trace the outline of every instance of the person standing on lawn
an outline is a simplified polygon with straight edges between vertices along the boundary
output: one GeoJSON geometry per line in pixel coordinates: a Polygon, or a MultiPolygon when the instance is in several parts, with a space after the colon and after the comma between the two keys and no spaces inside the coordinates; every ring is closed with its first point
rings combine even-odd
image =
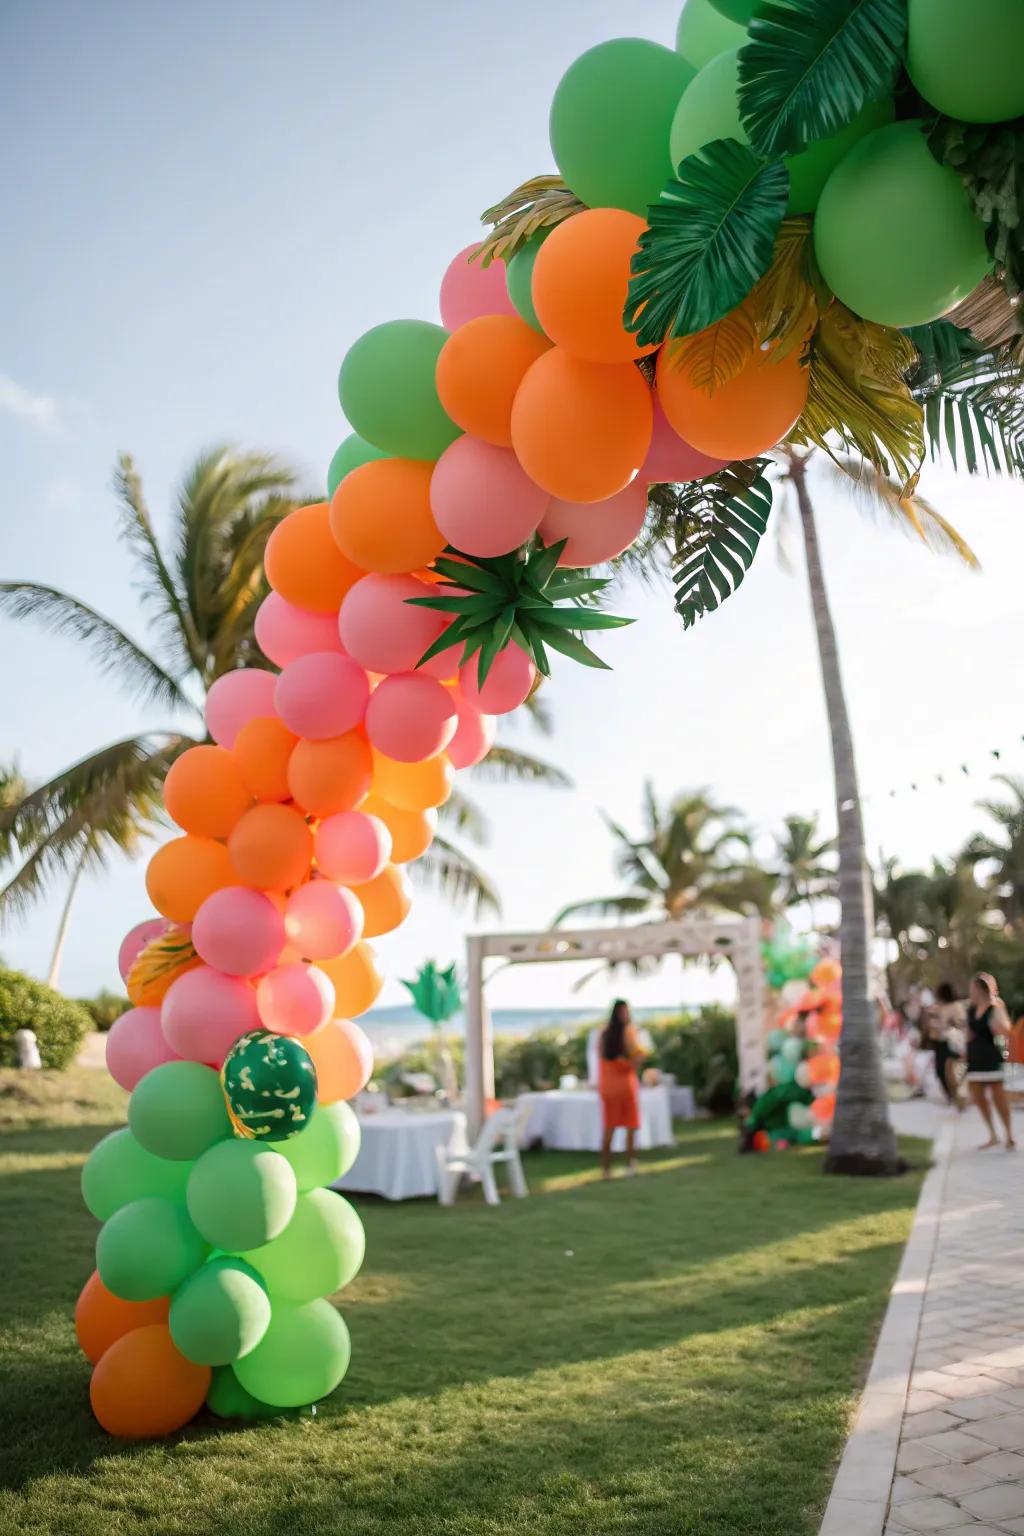
{"type": "Polygon", "coordinates": [[[1011,1034],[1011,1024],[994,978],[987,973],[977,973],[971,980],[967,1014],[966,1079],[971,1098],[985,1122],[990,1136],[981,1149],[997,1146],[998,1142],[990,1106],[994,1107],[1005,1130],[1007,1150],[1015,1150],[1009,1103],[1004,1084],[1004,1049],[1002,1041],[1011,1034]]]}
{"type": "Polygon", "coordinates": [[[611,1178],[611,1149],[615,1130],[621,1127],[626,1130],[626,1171],[630,1176],[636,1172],[635,1153],[635,1134],[640,1125],[638,1066],[646,1054],[638,1040],[627,1002],[620,999],[614,1003],[609,1020],[600,1037],[598,1085],[602,1104],[603,1131],[601,1154],[602,1173],[604,1178],[611,1178]]]}

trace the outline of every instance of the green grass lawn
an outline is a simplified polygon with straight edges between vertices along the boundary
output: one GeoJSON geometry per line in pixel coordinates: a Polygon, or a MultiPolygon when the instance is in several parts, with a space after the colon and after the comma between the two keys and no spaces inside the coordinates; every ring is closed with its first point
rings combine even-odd
{"type": "MultiPolygon", "coordinates": [[[[116,1443],[99,1431],[88,1410],[88,1365],[77,1349],[72,1324],[74,1300],[91,1267],[95,1224],[81,1205],[77,1177],[85,1154],[117,1117],[124,1098],[102,1073],[41,1076],[26,1097],[12,1098],[13,1073],[0,1073],[0,1249],[4,1253],[0,1414],[0,1531],[66,1536],[434,1536],[435,1532],[489,1536],[809,1536],[815,1532],[917,1198],[921,1169],[897,1181],[824,1180],[817,1151],[739,1159],[730,1125],[695,1124],[681,1128],[677,1148],[644,1156],[640,1178],[601,1184],[590,1157],[541,1153],[525,1160],[533,1198],[491,1210],[472,1197],[445,1211],[430,1203],[359,1202],[369,1241],[366,1267],[340,1300],[355,1344],[351,1374],[317,1415],[241,1429],[204,1417],[171,1442],[116,1443]]],[[[920,1143],[904,1149],[921,1165],[920,1143]]]]}

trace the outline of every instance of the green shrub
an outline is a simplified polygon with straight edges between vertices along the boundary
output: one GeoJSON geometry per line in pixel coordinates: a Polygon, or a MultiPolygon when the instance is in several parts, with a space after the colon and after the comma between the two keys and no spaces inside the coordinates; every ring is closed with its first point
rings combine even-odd
{"type": "Polygon", "coordinates": [[[731,1095],[738,1071],[734,1014],[719,1004],[708,1004],[693,1012],[687,1012],[670,1021],[659,1021],[648,1026],[655,1048],[650,1062],[664,1072],[674,1075],[678,1083],[692,1086],[699,1103],[713,1107],[731,1095]]]}
{"type": "Polygon", "coordinates": [[[77,1000],[79,1006],[89,1014],[93,1030],[108,1031],[122,1014],[130,1010],[133,1005],[126,995],[104,989],[91,998],[82,998],[77,1000]]]}
{"type": "Polygon", "coordinates": [[[0,1066],[17,1066],[18,1058],[14,1035],[19,1028],[31,1028],[36,1035],[43,1067],[62,1070],[70,1065],[77,1055],[83,1036],[91,1028],[91,1018],[81,1006],[44,984],[14,970],[0,969],[0,1066]]]}

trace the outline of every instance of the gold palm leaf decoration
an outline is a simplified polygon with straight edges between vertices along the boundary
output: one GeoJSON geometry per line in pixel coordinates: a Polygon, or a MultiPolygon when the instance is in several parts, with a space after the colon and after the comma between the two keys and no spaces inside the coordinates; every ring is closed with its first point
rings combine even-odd
{"type": "Polygon", "coordinates": [[[160,1003],[172,983],[177,977],[201,963],[190,937],[180,927],[172,927],[144,947],[133,963],[126,979],[126,990],[134,1006],[152,1006],[160,1003]]]}
{"type": "Polygon", "coordinates": [[[510,260],[533,236],[558,224],[584,210],[586,206],[568,188],[561,178],[555,175],[544,175],[529,179],[481,215],[481,222],[494,227],[471,259],[486,267],[495,259],[510,260]]]}

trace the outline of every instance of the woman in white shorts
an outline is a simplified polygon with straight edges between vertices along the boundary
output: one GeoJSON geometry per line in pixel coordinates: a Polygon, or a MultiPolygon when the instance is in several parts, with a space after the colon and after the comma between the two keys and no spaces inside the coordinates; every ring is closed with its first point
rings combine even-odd
{"type": "Polygon", "coordinates": [[[993,977],[986,973],[978,973],[971,980],[967,1016],[966,1079],[969,1092],[988,1129],[989,1138],[982,1148],[997,1146],[998,1142],[991,1111],[993,1106],[1005,1130],[1007,1150],[1014,1150],[1010,1110],[1003,1079],[1004,1048],[1001,1041],[1011,1033],[1010,1021],[993,977]]]}

